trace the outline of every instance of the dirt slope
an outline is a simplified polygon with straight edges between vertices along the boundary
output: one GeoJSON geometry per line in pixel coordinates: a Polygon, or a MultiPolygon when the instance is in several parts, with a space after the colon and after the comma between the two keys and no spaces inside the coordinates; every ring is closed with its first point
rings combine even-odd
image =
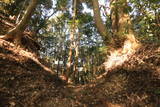
{"type": "MultiPolygon", "coordinates": [[[[0,40],[0,107],[160,107],[160,45],[150,45],[152,44],[142,46],[131,58],[122,65],[109,71],[106,76],[95,82],[85,85],[73,86],[67,85],[60,79],[48,68],[41,63],[36,55],[32,53],[25,51],[24,49],[15,47],[12,43],[2,40],[0,40]]],[[[0,34],[5,34],[11,26],[4,23],[0,23],[1,29],[0,34]]]]}
{"type": "MultiPolygon", "coordinates": [[[[46,62],[40,59],[34,54],[31,52],[37,52],[37,47],[35,41],[31,41],[27,38],[28,34],[24,33],[24,49],[15,46],[13,43],[0,39],[0,107],[64,107],[64,104],[66,107],[79,106],[85,106],[74,99],[72,97],[68,97],[68,94],[65,94],[70,92],[66,87],[66,83],[56,76],[49,68],[44,65],[45,63],[46,62]],[[34,48],[35,49],[30,49],[30,48],[34,48]],[[25,50],[29,50],[29,52],[27,51],[25,50]]],[[[12,21],[12,20],[8,18],[8,16],[3,15],[5,14],[0,13],[0,35],[6,34],[9,30],[15,26],[12,21]]]]}
{"type": "Polygon", "coordinates": [[[20,48],[15,47],[13,44],[3,40],[0,40],[0,107],[52,107],[56,106],[60,107],[63,107],[64,104],[69,107],[73,105],[76,105],[76,101],[73,100],[69,98],[66,98],[64,89],[65,85],[65,83],[56,76],[51,70],[40,63],[35,55],[20,48]]]}
{"type": "Polygon", "coordinates": [[[160,103],[160,49],[158,45],[152,45],[143,47],[138,50],[130,59],[122,65],[108,72],[108,74],[103,78],[99,80],[92,83],[86,85],[74,86],[67,85],[60,79],[48,68],[39,62],[38,57],[34,54],[26,51],[21,48],[17,48],[11,43],[0,39],[0,107],[65,107],[83,107],[159,107],[160,103]]]}
{"type": "Polygon", "coordinates": [[[74,88],[75,92],[77,92],[83,97],[80,97],[80,95],[77,95],[77,99],[82,103],[86,104],[90,107],[160,107],[160,46],[156,45],[152,45],[151,44],[143,46],[129,59],[131,60],[127,61],[122,65],[109,71],[107,75],[103,78],[99,80],[94,83],[87,85],[83,87],[82,86],[78,88],[78,87],[74,88]]]}

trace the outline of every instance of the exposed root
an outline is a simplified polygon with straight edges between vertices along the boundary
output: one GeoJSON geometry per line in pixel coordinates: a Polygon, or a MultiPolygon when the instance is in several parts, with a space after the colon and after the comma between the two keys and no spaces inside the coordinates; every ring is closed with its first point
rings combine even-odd
{"type": "Polygon", "coordinates": [[[0,38],[1,39],[3,39],[6,40],[10,38],[5,35],[1,35],[0,38]]]}
{"type": "MultiPolygon", "coordinates": [[[[41,61],[40,63],[39,61],[34,53],[28,52],[25,50],[19,47],[20,48],[15,47],[17,48],[13,50],[14,49],[10,48],[8,48],[8,50],[12,49],[10,50],[12,51],[19,54],[20,55],[32,60],[36,63],[46,71],[51,72],[49,73],[53,73],[53,71],[47,67],[42,64],[41,65],[41,61]]],[[[0,45],[4,44],[3,45],[3,47],[14,47],[16,46],[12,43],[10,43],[2,39],[0,41],[0,45]]]]}
{"type": "Polygon", "coordinates": [[[108,71],[118,66],[122,65],[125,61],[129,60],[129,59],[136,51],[140,46],[140,45],[135,38],[133,34],[129,34],[127,35],[127,39],[124,43],[124,46],[121,48],[117,50],[115,50],[109,53],[111,54],[108,58],[108,60],[104,63],[106,71],[108,71]]]}

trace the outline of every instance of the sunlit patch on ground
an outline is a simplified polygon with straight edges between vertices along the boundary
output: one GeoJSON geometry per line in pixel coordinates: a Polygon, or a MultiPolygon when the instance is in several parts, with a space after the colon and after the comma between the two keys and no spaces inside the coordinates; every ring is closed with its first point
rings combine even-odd
{"type": "Polygon", "coordinates": [[[110,56],[109,56],[107,61],[104,63],[105,67],[106,72],[107,71],[112,69],[123,64],[124,62],[129,60],[129,59],[136,51],[139,47],[139,44],[135,38],[134,35],[130,34],[131,35],[127,35],[127,39],[124,43],[124,46],[121,48],[117,50],[112,51],[111,53],[110,51],[110,56]]]}

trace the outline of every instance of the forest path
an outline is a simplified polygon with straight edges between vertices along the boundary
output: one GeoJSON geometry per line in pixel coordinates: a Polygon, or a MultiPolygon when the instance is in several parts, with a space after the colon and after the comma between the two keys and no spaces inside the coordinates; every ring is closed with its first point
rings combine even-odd
{"type": "Polygon", "coordinates": [[[68,85],[63,81],[57,77],[54,73],[48,72],[41,64],[37,63],[37,56],[20,48],[16,48],[13,44],[3,40],[0,40],[0,102],[0,106],[31,106],[35,107],[39,106],[44,107],[64,107],[65,104],[68,107],[104,107],[133,107],[137,106],[142,107],[158,107],[160,99],[159,95],[160,89],[160,45],[147,45],[140,48],[130,59],[120,66],[114,69],[101,79],[92,83],[84,85],[72,86],[74,85],[68,85]]]}
{"type": "Polygon", "coordinates": [[[69,88],[74,91],[67,94],[73,96],[78,100],[78,101],[89,106],[90,107],[139,107],[159,107],[160,103],[160,93],[159,95],[160,89],[160,46],[158,45],[142,45],[130,58],[129,60],[125,61],[122,65],[118,66],[110,71],[102,78],[92,83],[86,84],[87,85],[69,86],[69,88]]]}

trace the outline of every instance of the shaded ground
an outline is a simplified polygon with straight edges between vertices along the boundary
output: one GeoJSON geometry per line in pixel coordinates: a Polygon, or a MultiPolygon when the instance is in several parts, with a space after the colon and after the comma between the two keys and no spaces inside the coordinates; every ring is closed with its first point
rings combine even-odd
{"type": "MultiPolygon", "coordinates": [[[[122,65],[108,72],[108,74],[99,80],[89,84],[76,86],[68,85],[63,81],[56,76],[50,69],[45,66],[38,60],[39,58],[34,54],[26,51],[21,48],[16,48],[13,44],[3,40],[0,40],[0,107],[160,107],[160,46],[151,44],[142,46],[131,58],[122,65]]],[[[11,26],[0,22],[0,34],[5,34],[11,26]]],[[[0,19],[3,19],[3,16],[0,16],[0,19]]]]}
{"type": "Polygon", "coordinates": [[[0,40],[0,107],[65,107],[82,107],[159,107],[160,103],[160,47],[151,45],[149,49],[148,46],[141,48],[136,54],[131,57],[130,61],[125,62],[123,65],[116,68],[111,71],[103,78],[93,83],[85,85],[76,86],[68,85],[60,79],[46,67],[40,63],[35,55],[20,48],[16,48],[13,44],[3,40],[0,40]]]}
{"type": "Polygon", "coordinates": [[[101,79],[94,84],[87,85],[86,87],[80,89],[80,93],[84,96],[80,98],[79,98],[81,103],[82,102],[92,107],[107,107],[156,107],[160,107],[160,47],[157,45],[148,45],[144,46],[142,47],[131,57],[129,61],[126,61],[123,65],[116,68],[108,72],[108,74],[102,79],[101,79]]]}
{"type": "Polygon", "coordinates": [[[50,103],[51,103],[52,107],[57,106],[61,107],[64,103],[69,107],[73,105],[73,104],[76,105],[76,101],[66,97],[64,93],[65,82],[64,82],[57,77],[54,73],[50,72],[49,69],[46,69],[45,66],[40,65],[40,62],[38,63],[35,56],[31,53],[24,50],[20,48],[17,48],[12,44],[3,40],[0,40],[0,107],[36,107],[40,106],[41,107],[49,107],[50,103]],[[53,101],[48,103],[48,99],[53,101]]]}
{"type": "MultiPolygon", "coordinates": [[[[27,38],[24,38],[25,46],[29,46],[28,47],[24,47],[25,49],[24,49],[17,47],[12,43],[0,39],[0,107],[62,107],[65,105],[68,107],[70,107],[78,105],[83,105],[71,98],[68,98],[65,94],[67,91],[65,82],[63,81],[54,74],[49,68],[44,65],[46,63],[43,60],[38,58],[36,54],[30,53],[34,50],[38,51],[35,49],[31,49],[29,48],[34,48],[37,44],[27,38]],[[27,49],[31,52],[26,51],[26,50],[27,49]]],[[[0,35],[6,34],[9,29],[11,29],[15,26],[12,20],[8,18],[10,17],[0,12],[0,35]]],[[[26,33],[23,37],[27,37],[26,33]]]]}

